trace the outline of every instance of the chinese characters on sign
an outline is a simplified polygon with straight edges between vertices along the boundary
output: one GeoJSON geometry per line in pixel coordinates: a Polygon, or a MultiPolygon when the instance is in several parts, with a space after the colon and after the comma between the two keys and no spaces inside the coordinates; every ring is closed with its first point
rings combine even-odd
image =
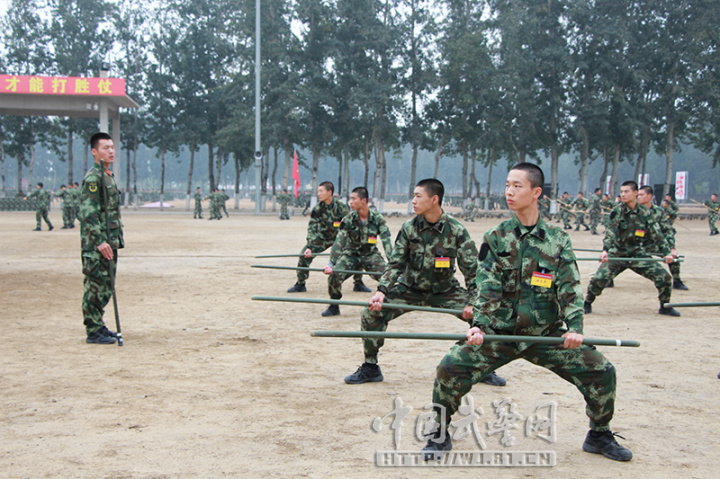
{"type": "Polygon", "coordinates": [[[676,176],[675,197],[676,200],[682,200],[686,199],[687,183],[687,179],[688,171],[680,171],[676,172],[676,176]]]}
{"type": "Polygon", "coordinates": [[[104,78],[92,77],[88,78],[74,77],[55,77],[8,75],[0,75],[0,93],[15,94],[85,95],[104,96],[125,96],[126,92],[125,80],[117,78],[104,78]]]}

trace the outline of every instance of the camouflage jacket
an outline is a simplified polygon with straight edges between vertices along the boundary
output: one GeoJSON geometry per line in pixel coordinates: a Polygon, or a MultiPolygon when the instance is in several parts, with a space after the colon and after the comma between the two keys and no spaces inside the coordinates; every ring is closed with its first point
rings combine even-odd
{"type": "Polygon", "coordinates": [[[276,199],[281,206],[282,207],[287,207],[291,200],[291,196],[288,194],[281,194],[276,196],[276,199]]]}
{"type": "MultiPolygon", "coordinates": [[[[654,204],[649,210],[650,214],[659,226],[662,234],[667,241],[670,248],[675,249],[675,231],[663,208],[654,204]]],[[[649,240],[646,245],[644,242],[643,247],[649,252],[654,252],[655,243],[649,240]]]]}
{"type": "Polygon", "coordinates": [[[638,203],[633,211],[622,202],[611,211],[603,243],[603,250],[608,252],[610,256],[621,256],[630,257],[647,255],[645,248],[649,248],[656,253],[660,253],[665,256],[671,253],[669,244],[663,235],[660,227],[646,208],[638,203]]]}
{"type": "Polygon", "coordinates": [[[391,235],[385,219],[378,211],[369,210],[368,220],[363,225],[357,211],[352,211],[341,220],[338,233],[331,249],[330,263],[335,265],[342,254],[354,257],[363,257],[378,252],[377,245],[378,239],[381,239],[385,250],[386,258],[392,253],[392,244],[391,235]]]}
{"type": "Polygon", "coordinates": [[[708,207],[708,211],[710,215],[717,215],[720,211],[720,202],[716,201],[717,202],[710,201],[712,200],[708,200],[703,203],[703,204],[708,207]]]}
{"type": "Polygon", "coordinates": [[[53,193],[53,196],[57,197],[62,199],[62,207],[64,208],[71,207],[72,205],[72,198],[73,194],[71,190],[66,188],[67,189],[62,190],[58,193],[53,193]]]}
{"type": "Polygon", "coordinates": [[[36,204],[38,209],[46,209],[49,207],[51,199],[51,195],[48,191],[43,188],[38,188],[27,196],[28,199],[36,198],[37,202],[36,204]]]}
{"type": "Polygon", "coordinates": [[[579,273],[569,235],[558,228],[548,224],[541,218],[531,231],[514,216],[485,233],[479,254],[476,282],[478,291],[474,307],[474,325],[486,332],[497,332],[519,335],[547,335],[567,325],[568,330],[582,334],[583,326],[583,296],[579,273]]]}
{"type": "Polygon", "coordinates": [[[203,199],[202,194],[196,192],[193,196],[194,199],[196,204],[201,202],[203,199]]]}
{"type": "Polygon", "coordinates": [[[580,212],[585,212],[588,208],[588,200],[584,198],[579,198],[575,199],[573,203],[572,203],[576,210],[580,212]]]}
{"type": "Polygon", "coordinates": [[[679,208],[676,202],[671,200],[668,203],[667,210],[666,208],[665,213],[667,217],[670,221],[672,224],[677,219],[679,208]]]}
{"type": "Polygon", "coordinates": [[[593,193],[590,197],[589,202],[589,212],[595,214],[599,214],[601,211],[601,207],[602,201],[601,197],[596,194],[593,193]]]}
{"type": "Polygon", "coordinates": [[[405,222],[398,233],[392,253],[388,259],[388,265],[379,281],[378,290],[384,293],[396,282],[416,291],[431,293],[443,293],[459,287],[459,283],[455,277],[455,262],[465,278],[465,284],[468,291],[468,305],[472,303],[476,287],[475,281],[477,248],[468,231],[460,222],[443,212],[437,223],[431,224],[421,215],[405,222]]]}
{"type": "Polygon", "coordinates": [[[348,213],[348,209],[347,205],[338,200],[333,198],[332,202],[328,206],[323,202],[318,202],[311,211],[306,240],[308,245],[315,245],[320,246],[326,243],[334,241],[338,233],[341,221],[348,213]]]}
{"type": "Polygon", "coordinates": [[[82,251],[96,251],[99,245],[106,242],[114,249],[124,248],[124,242],[120,209],[120,195],[113,174],[107,170],[103,173],[100,165],[95,163],[86,174],[82,182],[80,210],[79,214],[82,251]],[[106,197],[109,220],[109,239],[107,232],[107,219],[103,196],[106,197]],[[105,195],[102,194],[101,187],[103,183],[105,187],[105,195]]]}
{"type": "Polygon", "coordinates": [[[75,207],[79,207],[80,203],[81,190],[82,189],[73,187],[70,191],[71,193],[70,198],[71,206],[75,207]]]}

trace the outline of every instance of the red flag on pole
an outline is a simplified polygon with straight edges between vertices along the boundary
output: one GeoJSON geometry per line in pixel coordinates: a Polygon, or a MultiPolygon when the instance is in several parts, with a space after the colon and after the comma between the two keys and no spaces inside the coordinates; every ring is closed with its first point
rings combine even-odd
{"type": "Polygon", "coordinates": [[[299,195],[300,183],[300,179],[298,163],[297,154],[296,150],[294,150],[293,170],[292,175],[294,182],[294,195],[296,199],[299,195]]]}

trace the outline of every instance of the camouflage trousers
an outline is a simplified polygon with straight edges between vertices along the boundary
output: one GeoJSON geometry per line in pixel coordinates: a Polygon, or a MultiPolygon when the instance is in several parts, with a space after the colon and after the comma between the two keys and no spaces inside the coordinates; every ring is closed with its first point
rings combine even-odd
{"type": "Polygon", "coordinates": [[[287,204],[283,204],[280,208],[280,218],[281,220],[285,219],[289,220],[290,218],[288,212],[288,208],[287,204]]]}
{"type": "Polygon", "coordinates": [[[598,270],[589,283],[585,300],[592,303],[597,296],[601,295],[603,290],[610,281],[627,269],[629,269],[644,277],[653,281],[658,292],[658,298],[661,304],[670,302],[672,289],[671,275],[657,262],[635,262],[613,261],[601,265],[598,270]]]}
{"type": "Polygon", "coordinates": [[[114,260],[110,262],[106,259],[98,252],[82,252],[82,269],[84,276],[84,291],[82,301],[82,311],[87,335],[91,334],[105,326],[103,319],[104,309],[112,297],[112,287],[110,275],[110,266],[114,276],[117,266],[117,251],[114,251],[114,260]]]}
{"type": "Polygon", "coordinates": [[[571,221],[569,213],[565,211],[561,211],[560,215],[559,216],[563,223],[564,228],[568,228],[571,227],[571,221]]]}
{"type": "Polygon", "coordinates": [[[73,208],[70,206],[63,206],[62,211],[63,221],[63,225],[66,226],[70,226],[74,223],[73,212],[73,208]]]}
{"type": "Polygon", "coordinates": [[[708,222],[711,234],[712,233],[718,233],[718,229],[715,225],[715,223],[718,219],[718,215],[717,213],[709,212],[708,218],[708,222]]]}
{"type": "MultiPolygon", "coordinates": [[[[597,431],[607,431],[614,412],[616,389],[616,374],[614,366],[593,346],[582,345],[575,349],[565,349],[560,345],[534,344],[524,349],[520,346],[528,343],[488,342],[477,347],[461,342],[454,345],[438,365],[433,390],[433,403],[437,424],[448,426],[452,416],[459,408],[462,398],[470,391],[472,387],[492,371],[516,359],[524,359],[536,365],[546,368],[577,387],[584,397],[586,404],[586,413],[590,420],[590,428],[597,431]]],[[[559,331],[553,336],[559,336],[563,333],[559,331]]],[[[512,334],[503,331],[496,334],[512,334]]]]}
{"type": "Polygon", "coordinates": [[[36,225],[37,229],[41,229],[42,221],[43,219],[49,228],[53,228],[48,216],[48,208],[37,208],[36,211],[36,225]]]}
{"type": "Polygon", "coordinates": [[[592,212],[589,214],[590,222],[590,228],[592,233],[597,233],[597,227],[600,222],[600,213],[598,212],[592,212]]]}
{"type": "MultiPolygon", "coordinates": [[[[388,292],[385,301],[400,304],[462,310],[469,304],[468,291],[458,286],[444,293],[436,293],[413,290],[401,284],[395,284],[388,292]]],[[[381,309],[380,311],[371,311],[366,306],[361,313],[361,331],[386,331],[389,322],[407,312],[402,310],[381,309]]],[[[365,362],[377,364],[377,357],[379,350],[384,344],[384,339],[363,339],[365,362]]],[[[457,317],[471,324],[473,319],[465,319],[459,314],[457,317]]]]}
{"type": "MultiPolygon", "coordinates": [[[[342,270],[362,270],[382,273],[386,264],[379,252],[366,256],[358,257],[350,256],[345,254],[341,255],[337,262],[332,268],[342,270]]],[[[328,278],[328,291],[331,299],[342,299],[342,285],[351,275],[347,273],[339,273],[333,272],[328,278]]],[[[377,281],[381,277],[374,275],[371,277],[377,281]]]]}
{"type": "Polygon", "coordinates": [[[202,217],[202,206],[201,202],[197,201],[195,202],[194,213],[194,219],[199,218],[201,219],[202,217]]]}
{"type": "Polygon", "coordinates": [[[585,226],[583,227],[589,228],[589,227],[585,221],[585,214],[583,213],[577,213],[576,216],[576,227],[578,228],[581,226],[585,226]]]}
{"type": "MultiPolygon", "coordinates": [[[[319,254],[332,247],[334,241],[326,241],[312,245],[306,244],[301,250],[297,266],[305,268],[310,266],[315,257],[307,258],[303,256],[305,249],[310,249],[313,254],[319,254]]],[[[304,270],[297,270],[297,283],[304,284],[309,276],[309,272],[304,270]]],[[[355,284],[362,282],[362,274],[357,274],[353,276],[355,284]]]]}

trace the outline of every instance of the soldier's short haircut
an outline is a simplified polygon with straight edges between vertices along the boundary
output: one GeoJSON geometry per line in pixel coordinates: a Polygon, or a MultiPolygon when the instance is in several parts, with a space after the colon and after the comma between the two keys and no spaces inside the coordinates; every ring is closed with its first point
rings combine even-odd
{"type": "Polygon", "coordinates": [[[37,185],[38,186],[42,188],[44,187],[44,186],[42,182],[38,182],[37,185]]]}
{"type": "Polygon", "coordinates": [[[528,180],[530,181],[532,189],[538,187],[542,188],[544,184],[544,174],[542,170],[536,165],[531,163],[523,162],[525,163],[519,163],[513,166],[510,170],[518,170],[526,172],[528,180]]]}
{"type": "Polygon", "coordinates": [[[100,140],[112,140],[112,137],[107,133],[103,132],[100,132],[93,134],[90,139],[90,145],[91,149],[96,149],[97,146],[100,140]]]}
{"type": "Polygon", "coordinates": [[[66,185],[64,184],[62,184],[60,188],[63,189],[61,188],[66,188],[66,185]]]}
{"type": "Polygon", "coordinates": [[[364,187],[360,186],[355,188],[354,188],[351,193],[355,193],[360,199],[366,199],[366,201],[369,197],[369,194],[367,189],[364,187]]]}
{"type": "Polygon", "coordinates": [[[74,182],[74,186],[79,186],[79,183],[78,182],[74,182]]]}
{"type": "Polygon", "coordinates": [[[601,192],[601,188],[596,188],[594,191],[595,193],[600,192],[601,192]]]}
{"type": "Polygon", "coordinates": [[[632,191],[638,191],[638,186],[637,182],[630,180],[629,180],[622,183],[621,186],[628,186],[630,187],[632,191]]]}
{"type": "Polygon", "coordinates": [[[652,187],[648,186],[649,185],[645,185],[641,187],[640,190],[645,192],[645,193],[650,195],[652,197],[654,193],[652,187]]]}
{"type": "Polygon", "coordinates": [[[444,194],[444,185],[439,180],[432,178],[428,178],[419,181],[416,185],[416,187],[420,187],[424,189],[432,199],[432,196],[438,196],[439,200],[438,204],[442,205],[444,194]]]}
{"type": "Polygon", "coordinates": [[[328,181],[325,181],[321,183],[318,185],[324,188],[332,193],[334,193],[334,185],[332,182],[328,181]]]}

